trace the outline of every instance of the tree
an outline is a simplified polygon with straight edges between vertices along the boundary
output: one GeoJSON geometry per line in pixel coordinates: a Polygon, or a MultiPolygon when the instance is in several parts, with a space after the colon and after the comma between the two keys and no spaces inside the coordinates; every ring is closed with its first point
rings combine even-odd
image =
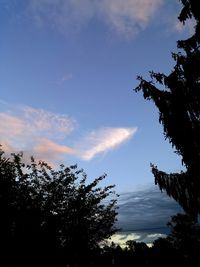
{"type": "Polygon", "coordinates": [[[193,19],[195,22],[195,32],[191,37],[185,40],[177,41],[178,53],[173,53],[172,56],[175,61],[175,65],[173,71],[168,75],[161,73],[150,72],[151,81],[147,81],[138,76],[140,82],[135,91],[143,91],[144,98],[153,101],[159,111],[159,120],[163,126],[165,136],[175,148],[177,153],[182,157],[182,161],[186,168],[186,172],[174,173],[169,174],[159,170],[156,166],[152,165],[152,169],[155,179],[155,183],[159,185],[160,189],[164,189],[168,195],[173,197],[183,208],[187,212],[195,218],[200,211],[200,122],[200,11],[197,1],[193,0],[180,0],[182,4],[182,9],[178,18],[183,25],[187,19],[193,19]]]}
{"type": "Polygon", "coordinates": [[[0,149],[0,210],[1,214],[0,227],[1,244],[0,253],[0,260],[4,261],[4,266],[64,266],[61,264],[78,264],[80,259],[82,266],[87,256],[99,246],[100,242],[109,237],[118,230],[115,228],[116,216],[117,215],[116,208],[117,195],[113,190],[114,186],[107,186],[103,188],[98,187],[99,182],[106,178],[106,174],[87,184],[87,176],[82,170],[78,170],[76,165],[68,167],[61,165],[59,169],[55,170],[46,163],[41,161],[37,163],[32,156],[30,164],[24,163],[22,154],[12,154],[11,158],[6,157],[4,152],[0,149]]]}
{"type": "Polygon", "coordinates": [[[171,221],[167,224],[171,228],[171,232],[169,235],[166,239],[170,245],[171,247],[176,253],[182,261],[184,263],[188,265],[186,266],[194,266],[199,259],[200,241],[200,227],[198,223],[190,216],[187,214],[178,214],[174,216],[173,216],[171,221]]]}
{"type": "Polygon", "coordinates": [[[200,226],[195,222],[193,218],[192,218],[186,214],[176,214],[178,215],[172,217],[172,220],[167,224],[171,228],[171,232],[167,239],[172,245],[175,248],[181,250],[184,254],[188,252],[189,251],[193,253],[193,254],[197,253],[198,250],[199,252],[200,244],[200,226]]]}

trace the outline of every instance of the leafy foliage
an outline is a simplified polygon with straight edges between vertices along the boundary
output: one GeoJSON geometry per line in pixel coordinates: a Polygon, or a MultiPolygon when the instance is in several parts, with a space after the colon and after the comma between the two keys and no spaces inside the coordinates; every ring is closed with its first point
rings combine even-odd
{"type": "Polygon", "coordinates": [[[1,247],[1,254],[8,266],[37,266],[39,262],[43,266],[61,266],[65,263],[74,263],[79,259],[83,263],[89,252],[93,251],[99,247],[99,243],[116,232],[115,224],[116,218],[116,206],[117,196],[113,190],[113,186],[107,186],[103,189],[97,186],[107,176],[104,175],[96,179],[91,183],[87,183],[87,177],[83,170],[78,170],[76,165],[68,167],[61,165],[59,170],[55,170],[46,163],[42,162],[36,163],[32,156],[30,164],[24,164],[22,154],[17,155],[13,154],[11,158],[7,158],[2,150],[0,152],[0,206],[1,216],[0,225],[1,247]]]}
{"type": "Polygon", "coordinates": [[[196,22],[194,35],[186,40],[181,40],[176,43],[180,51],[171,55],[176,63],[172,72],[168,75],[161,73],[150,72],[151,81],[145,81],[142,77],[138,77],[140,84],[134,91],[143,91],[144,98],[154,102],[159,111],[159,120],[163,126],[165,136],[175,148],[177,152],[182,158],[183,163],[186,167],[186,172],[168,174],[157,169],[158,168],[152,164],[152,171],[155,177],[155,181],[159,186],[161,190],[165,189],[168,195],[173,197],[185,210],[195,217],[200,211],[200,171],[199,167],[200,161],[200,22],[200,10],[197,5],[197,1],[193,0],[181,0],[183,7],[179,16],[179,20],[184,23],[188,19],[192,19],[196,22]],[[160,85],[160,89],[155,85],[160,85]]]}

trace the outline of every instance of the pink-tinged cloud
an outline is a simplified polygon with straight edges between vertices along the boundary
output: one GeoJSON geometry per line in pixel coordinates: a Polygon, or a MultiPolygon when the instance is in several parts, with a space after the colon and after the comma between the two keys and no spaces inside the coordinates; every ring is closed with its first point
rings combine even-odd
{"type": "Polygon", "coordinates": [[[57,137],[64,136],[65,136],[70,133],[75,129],[76,125],[76,121],[72,118],[67,115],[63,114],[59,114],[47,111],[48,110],[39,109],[35,109],[31,107],[27,106],[21,106],[20,109],[21,109],[21,113],[23,113],[23,118],[27,123],[31,123],[32,127],[36,130],[42,132],[48,132],[48,134],[53,133],[54,137],[57,132],[57,137]]]}
{"type": "Polygon", "coordinates": [[[85,145],[85,149],[83,151],[82,149],[81,158],[85,160],[90,160],[96,156],[97,154],[104,153],[110,150],[115,148],[129,139],[136,133],[137,129],[138,128],[103,128],[98,131],[94,131],[87,136],[84,141],[85,145]]]}
{"type": "Polygon", "coordinates": [[[8,153],[13,152],[18,152],[23,151],[26,159],[27,159],[32,155],[38,160],[44,160],[52,164],[63,161],[67,155],[78,157],[84,160],[91,160],[98,154],[106,152],[117,147],[132,137],[136,132],[138,128],[105,128],[95,131],[93,131],[79,141],[83,146],[79,146],[76,140],[73,141],[74,147],[67,146],[66,136],[71,133],[76,128],[76,124],[75,120],[66,115],[52,113],[42,109],[36,109],[26,106],[19,106],[12,109],[8,112],[0,112],[0,142],[3,146],[4,151],[8,153]]]}
{"type": "MultiPolygon", "coordinates": [[[[0,113],[0,134],[1,138],[6,138],[11,139],[21,135],[25,132],[27,126],[25,121],[24,120],[13,115],[8,113],[2,113],[4,112],[0,113]]],[[[28,129],[29,131],[31,130],[29,129],[28,129]]]]}
{"type": "Polygon", "coordinates": [[[150,21],[161,6],[164,0],[108,0],[102,0],[98,2],[100,7],[102,19],[106,21],[109,26],[118,33],[124,36],[129,37],[133,36],[146,28],[150,21]]]}
{"type": "Polygon", "coordinates": [[[40,27],[45,25],[46,26],[51,27],[64,33],[78,30],[85,25],[90,23],[94,17],[105,24],[108,28],[126,36],[128,35],[133,36],[137,33],[145,28],[149,23],[151,19],[159,9],[164,1],[162,0],[75,0],[39,0],[30,0],[29,5],[29,11],[33,19],[40,27]]]}
{"type": "Polygon", "coordinates": [[[34,155],[38,158],[49,162],[53,159],[60,159],[64,155],[70,154],[70,155],[75,153],[74,150],[66,146],[58,144],[58,142],[63,139],[76,128],[76,124],[75,120],[66,115],[53,113],[42,109],[35,109],[31,107],[25,106],[19,106],[14,108],[8,112],[0,112],[0,144],[2,144],[5,151],[9,153],[22,151],[29,155],[34,155]]]}
{"type": "Polygon", "coordinates": [[[76,150],[64,145],[61,145],[50,140],[45,138],[41,138],[43,139],[38,140],[38,142],[33,148],[33,153],[38,159],[43,160],[45,159],[46,161],[51,162],[51,164],[55,162],[55,161],[62,160],[64,155],[76,155],[77,153],[77,151],[76,150]]]}

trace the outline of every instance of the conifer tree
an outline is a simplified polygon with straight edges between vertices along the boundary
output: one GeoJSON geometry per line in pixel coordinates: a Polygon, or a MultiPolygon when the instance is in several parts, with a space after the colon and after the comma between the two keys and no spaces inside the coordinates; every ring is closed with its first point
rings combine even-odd
{"type": "Polygon", "coordinates": [[[159,120],[164,129],[164,134],[181,157],[186,170],[179,173],[166,173],[158,169],[155,165],[151,165],[153,174],[155,178],[155,183],[158,184],[161,190],[165,190],[169,196],[173,197],[183,208],[188,213],[196,218],[200,210],[200,22],[200,10],[198,6],[198,1],[194,0],[180,0],[182,8],[178,18],[181,23],[185,24],[186,20],[191,19],[195,21],[194,33],[191,37],[185,40],[179,40],[177,43],[178,53],[172,53],[172,56],[175,61],[175,65],[173,71],[168,75],[161,73],[150,72],[151,81],[147,81],[138,76],[140,82],[135,91],[142,91],[145,99],[153,101],[159,111],[159,120]]]}

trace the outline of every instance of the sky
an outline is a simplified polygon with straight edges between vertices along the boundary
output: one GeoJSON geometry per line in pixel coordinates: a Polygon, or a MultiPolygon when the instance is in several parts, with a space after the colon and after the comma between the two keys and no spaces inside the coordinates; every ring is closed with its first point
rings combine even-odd
{"type": "MultiPolygon", "coordinates": [[[[179,22],[177,17],[181,7],[179,1],[147,0],[0,0],[0,142],[6,152],[23,151],[26,158],[33,154],[36,159],[42,159],[56,167],[60,163],[67,165],[76,164],[86,172],[90,181],[103,174],[107,174],[106,184],[115,184],[117,193],[122,194],[122,200],[128,194],[134,199],[139,195],[152,194],[152,199],[160,194],[154,184],[154,180],[150,168],[150,163],[154,163],[158,168],[167,172],[177,172],[182,169],[181,160],[173,150],[168,141],[164,138],[162,126],[158,123],[158,112],[153,103],[144,100],[142,94],[132,91],[138,85],[137,76],[140,75],[148,79],[148,72],[152,70],[168,74],[173,68],[174,63],[170,53],[176,51],[176,40],[185,38],[190,35],[193,29],[190,22],[183,27],[179,22]]],[[[159,201],[155,202],[155,209],[161,210],[158,206],[159,201]]],[[[166,199],[162,195],[160,199],[166,199]]]]}

